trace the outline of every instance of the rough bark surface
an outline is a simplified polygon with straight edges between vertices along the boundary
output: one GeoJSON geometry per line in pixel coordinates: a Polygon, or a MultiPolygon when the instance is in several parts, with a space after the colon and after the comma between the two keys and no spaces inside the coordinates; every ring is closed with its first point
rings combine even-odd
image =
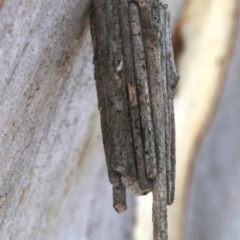
{"type": "MultiPolygon", "coordinates": [[[[95,84],[93,77],[92,54],[92,45],[86,20],[88,16],[89,1],[80,0],[76,1],[11,1],[2,1],[0,12],[0,132],[0,240],[12,239],[25,240],[39,239],[43,240],[56,239],[61,240],[88,239],[131,239],[132,221],[133,211],[129,210],[125,215],[119,216],[111,209],[111,190],[107,180],[100,131],[98,127],[98,117],[95,84]]],[[[129,205],[134,204],[130,196],[129,205]]]]}
{"type": "Polygon", "coordinates": [[[125,187],[132,189],[138,195],[144,195],[153,190],[153,208],[154,240],[167,240],[167,218],[166,205],[172,203],[174,198],[175,158],[175,134],[173,100],[174,92],[179,76],[175,68],[170,36],[169,15],[165,5],[158,0],[148,1],[137,1],[95,0],[92,5],[90,16],[94,50],[95,77],[97,85],[103,139],[108,169],[109,179],[113,187],[114,206],[117,212],[126,210],[125,187]]]}

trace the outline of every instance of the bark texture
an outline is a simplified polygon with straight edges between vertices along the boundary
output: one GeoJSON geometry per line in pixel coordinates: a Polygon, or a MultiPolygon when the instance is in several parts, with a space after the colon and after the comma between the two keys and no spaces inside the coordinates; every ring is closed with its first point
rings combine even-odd
{"type": "Polygon", "coordinates": [[[94,50],[95,77],[97,87],[105,152],[108,169],[109,179],[113,187],[114,206],[117,212],[126,210],[125,187],[132,189],[138,195],[144,195],[153,190],[153,207],[154,239],[167,239],[167,218],[166,205],[172,203],[174,198],[175,158],[175,134],[173,100],[175,89],[179,76],[175,68],[170,36],[169,15],[167,7],[158,0],[150,1],[133,1],[95,0],[92,5],[90,16],[94,50]]]}
{"type": "MultiPolygon", "coordinates": [[[[132,219],[133,211],[128,211],[125,215],[119,216],[111,209],[111,189],[107,181],[105,164],[100,133],[95,86],[93,75],[92,56],[92,45],[87,23],[89,7],[89,1],[42,1],[3,1],[0,13],[0,160],[0,240],[17,239],[22,240],[39,239],[43,240],[56,239],[60,240],[87,239],[131,239],[132,219]]],[[[132,205],[132,197],[128,201],[132,205]]]]}

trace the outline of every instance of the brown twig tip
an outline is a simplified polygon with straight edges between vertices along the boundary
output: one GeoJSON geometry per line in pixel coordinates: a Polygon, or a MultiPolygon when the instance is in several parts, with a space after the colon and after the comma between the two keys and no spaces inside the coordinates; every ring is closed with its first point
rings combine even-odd
{"type": "Polygon", "coordinates": [[[113,206],[117,213],[122,213],[126,211],[127,210],[127,206],[121,203],[118,203],[113,206]]]}
{"type": "Polygon", "coordinates": [[[126,190],[124,186],[123,185],[119,185],[121,186],[113,187],[113,206],[116,211],[116,212],[121,213],[122,213],[127,210],[126,199],[126,190]]]}

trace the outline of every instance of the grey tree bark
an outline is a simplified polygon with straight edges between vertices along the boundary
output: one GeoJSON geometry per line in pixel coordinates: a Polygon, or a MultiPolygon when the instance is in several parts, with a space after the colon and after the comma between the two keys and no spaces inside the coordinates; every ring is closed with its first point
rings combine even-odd
{"type": "Polygon", "coordinates": [[[15,239],[47,239],[70,240],[79,239],[131,239],[131,230],[133,222],[133,198],[128,199],[129,209],[124,215],[119,216],[112,210],[111,195],[111,189],[107,177],[98,117],[95,83],[93,78],[92,49],[88,24],[88,17],[89,1],[85,0],[64,1],[43,1],[12,0],[3,2],[0,12],[0,151],[0,240],[15,239]]]}

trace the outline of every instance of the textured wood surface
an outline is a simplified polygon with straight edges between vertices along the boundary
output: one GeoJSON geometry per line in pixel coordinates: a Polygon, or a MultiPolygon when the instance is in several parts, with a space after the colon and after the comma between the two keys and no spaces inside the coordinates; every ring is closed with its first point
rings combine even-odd
{"type": "Polygon", "coordinates": [[[95,0],[92,5],[90,14],[91,24],[91,30],[93,39],[95,74],[98,95],[104,146],[110,182],[113,186],[114,209],[118,212],[126,210],[126,195],[124,187],[132,189],[138,195],[144,195],[153,190],[153,208],[154,240],[167,239],[167,216],[166,205],[172,203],[174,198],[175,163],[175,133],[173,99],[175,89],[179,76],[175,68],[170,33],[170,17],[165,5],[158,1],[131,1],[95,0]]]}
{"type": "Polygon", "coordinates": [[[126,214],[119,216],[112,210],[111,191],[107,178],[99,122],[95,84],[93,76],[92,56],[92,45],[87,21],[89,8],[89,1],[80,0],[76,1],[44,1],[11,0],[4,1],[0,13],[0,186],[0,240],[12,239],[25,240],[39,239],[43,240],[56,239],[60,240],[95,239],[131,239],[133,208],[132,196],[128,200],[130,208],[126,214]]]}
{"type": "MultiPolygon", "coordinates": [[[[83,31],[89,1],[53,1],[37,2],[22,0],[0,1],[0,110],[1,114],[0,119],[0,239],[47,239],[101,239],[131,239],[132,224],[131,197],[128,201],[129,208],[125,215],[117,216],[111,208],[111,191],[106,174],[100,131],[96,125],[99,119],[95,119],[97,101],[93,76],[91,44],[88,33],[83,31]],[[93,214],[97,214],[94,218],[88,218],[93,214]]],[[[196,221],[197,226],[202,225],[204,233],[215,229],[223,239],[238,239],[238,224],[231,225],[229,219],[239,220],[235,214],[225,218],[226,214],[239,212],[236,207],[238,187],[232,183],[238,184],[237,174],[235,171],[231,178],[224,176],[232,181],[228,188],[229,192],[225,194],[224,188],[218,189],[221,193],[219,199],[235,199],[236,202],[221,202],[217,205],[211,201],[208,209],[215,206],[225,206],[224,211],[218,216],[218,208],[213,208],[213,213],[217,220],[215,227],[207,223],[211,218],[196,221]],[[205,229],[206,225],[212,228],[205,229]]],[[[235,1],[218,1],[213,5],[208,1],[203,1],[208,16],[212,16],[212,10],[219,6],[221,14],[223,21],[219,24],[214,23],[208,32],[216,34],[218,41],[224,40],[223,52],[228,53],[228,46],[232,45],[229,37],[236,14],[235,1]]],[[[184,228],[175,221],[184,217],[184,200],[173,204],[174,211],[170,211],[170,239],[179,239],[179,232],[184,228]]],[[[236,109],[232,101],[237,105],[238,88],[233,88],[238,82],[237,76],[231,92],[226,97],[229,101],[228,114],[220,113],[232,119],[231,126],[235,127],[229,136],[237,135],[238,118],[231,118],[236,109]]],[[[187,233],[190,240],[193,236],[200,239],[206,236],[215,240],[215,235],[199,235],[195,232],[187,233]]],[[[230,162],[236,166],[238,144],[235,150],[230,152],[234,154],[230,162]]],[[[196,118],[195,125],[199,127],[199,122],[205,115],[201,110],[196,118]]],[[[221,75],[225,65],[213,64],[221,75]]],[[[189,132],[195,133],[186,122],[184,136],[189,132]]],[[[199,136],[198,131],[188,140],[192,144],[199,136]]],[[[208,96],[217,96],[208,92],[211,88],[205,87],[203,92],[208,96]]],[[[190,17],[197,19],[200,7],[190,17]]],[[[202,78],[196,82],[214,82],[206,78],[202,78]]],[[[196,80],[196,70],[188,82],[196,80]]],[[[145,240],[147,229],[139,235],[145,240]]],[[[227,133],[226,123],[221,119],[222,125],[227,133]]],[[[203,99],[208,107],[210,100],[205,97],[203,99]]],[[[177,172],[187,168],[179,165],[177,172]]],[[[238,143],[230,137],[228,143],[238,143]]],[[[194,84],[190,84],[193,90],[199,88],[194,84]]],[[[186,145],[182,140],[182,152],[186,145]]],[[[196,21],[200,23],[211,23],[208,21],[196,21]]],[[[222,179],[214,178],[218,184],[222,179]]],[[[195,105],[191,109],[199,110],[195,105]]],[[[177,11],[170,11],[176,16],[177,11]]],[[[192,165],[188,160],[186,166],[192,165]]],[[[186,179],[184,171],[182,180],[186,179]]],[[[203,179],[207,176],[199,174],[203,179]]],[[[206,145],[211,143],[208,138],[206,145]]],[[[186,121],[185,113],[182,119],[186,121]]],[[[222,132],[217,127],[216,132],[222,132]]],[[[221,146],[227,146],[224,141],[221,146]]],[[[143,219],[147,219],[146,212],[143,219]]],[[[222,162],[226,159],[224,154],[222,162]]],[[[198,213],[202,213],[201,207],[198,213]]],[[[149,230],[151,236],[153,230],[149,230]]],[[[220,135],[219,140],[223,139],[220,135]]]]}

